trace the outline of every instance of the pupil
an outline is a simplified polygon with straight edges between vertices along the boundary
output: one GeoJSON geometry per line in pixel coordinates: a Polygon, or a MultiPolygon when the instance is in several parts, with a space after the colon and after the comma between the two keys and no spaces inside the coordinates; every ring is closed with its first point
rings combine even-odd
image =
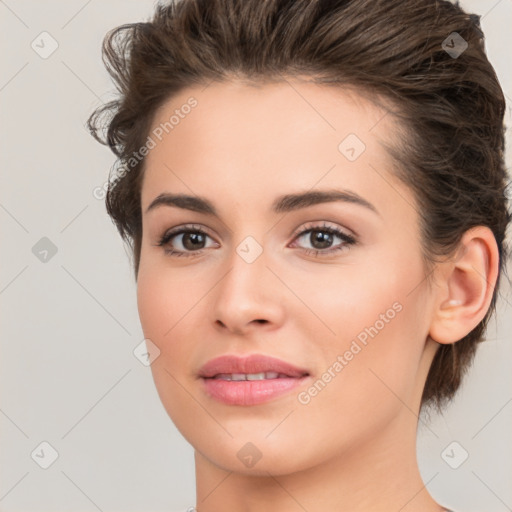
{"type": "Polygon", "coordinates": [[[204,244],[204,235],[200,233],[185,233],[185,234],[183,238],[183,246],[187,249],[193,250],[198,248],[197,244],[204,244]],[[190,244],[187,242],[191,242],[190,244]]]}
{"type": "Polygon", "coordinates": [[[310,240],[313,247],[320,249],[325,248],[330,246],[332,242],[332,234],[324,231],[313,231],[311,233],[310,240]],[[319,242],[320,247],[315,246],[319,242]]]}

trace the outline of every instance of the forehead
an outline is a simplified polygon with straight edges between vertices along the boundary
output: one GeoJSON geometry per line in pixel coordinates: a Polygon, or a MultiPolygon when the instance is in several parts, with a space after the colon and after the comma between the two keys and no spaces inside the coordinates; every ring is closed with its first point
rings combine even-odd
{"type": "Polygon", "coordinates": [[[163,104],[155,114],[149,135],[155,143],[146,158],[142,194],[142,209],[165,187],[185,193],[205,194],[214,189],[234,188],[239,195],[248,199],[282,189],[310,189],[321,179],[321,185],[339,185],[341,180],[349,187],[356,185],[364,192],[364,183],[378,178],[375,170],[383,172],[392,166],[391,159],[382,145],[382,140],[391,143],[396,131],[392,114],[351,89],[290,80],[271,84],[249,85],[234,81],[184,89],[163,104]]]}
{"type": "Polygon", "coordinates": [[[377,106],[369,97],[357,92],[353,86],[322,85],[296,79],[291,79],[275,83],[249,84],[238,81],[218,82],[183,89],[162,105],[155,113],[151,130],[159,130],[163,139],[172,132],[175,137],[188,135],[189,129],[195,131],[197,136],[208,131],[210,136],[232,130],[231,137],[246,138],[256,132],[260,135],[266,133],[269,137],[278,132],[282,142],[294,135],[304,132],[336,133],[337,138],[346,131],[357,133],[364,138],[369,138],[367,132],[373,132],[374,137],[389,132],[392,116],[382,123],[392,107],[391,103],[380,98],[385,107],[377,106]],[[243,132],[232,133],[236,128],[244,127],[243,132]]]}

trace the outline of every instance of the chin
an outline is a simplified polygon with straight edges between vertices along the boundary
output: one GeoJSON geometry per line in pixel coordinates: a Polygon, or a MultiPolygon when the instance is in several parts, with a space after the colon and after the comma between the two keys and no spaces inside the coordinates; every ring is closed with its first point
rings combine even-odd
{"type": "Polygon", "coordinates": [[[305,470],[316,464],[303,453],[297,454],[297,444],[293,450],[289,450],[281,444],[278,452],[266,446],[259,445],[249,442],[241,444],[234,442],[230,445],[216,445],[215,449],[211,449],[211,443],[208,447],[194,446],[195,450],[205,459],[222,470],[244,475],[269,477],[269,475],[280,476],[294,473],[305,470]]]}

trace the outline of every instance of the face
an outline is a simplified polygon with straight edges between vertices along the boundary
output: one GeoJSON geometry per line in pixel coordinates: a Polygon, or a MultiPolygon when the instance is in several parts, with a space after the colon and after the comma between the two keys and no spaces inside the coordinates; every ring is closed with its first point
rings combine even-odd
{"type": "Polygon", "coordinates": [[[419,233],[418,216],[413,195],[393,174],[394,164],[381,143],[398,136],[391,116],[356,93],[297,81],[253,87],[231,82],[184,90],[159,109],[152,127],[154,146],[148,153],[141,193],[143,236],[138,281],[138,306],[143,332],[161,352],[150,366],[162,404],[179,430],[205,460],[230,471],[277,475],[302,470],[376,444],[377,440],[401,435],[417,421],[414,415],[434,351],[427,341],[433,299],[426,284],[419,233]],[[173,129],[161,127],[174,115],[173,129]],[[185,107],[193,96],[194,108],[185,107]]]}

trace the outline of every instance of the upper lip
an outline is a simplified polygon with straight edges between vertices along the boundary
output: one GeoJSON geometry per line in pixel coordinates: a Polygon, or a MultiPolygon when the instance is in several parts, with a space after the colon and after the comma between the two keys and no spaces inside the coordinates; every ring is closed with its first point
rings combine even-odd
{"type": "Polygon", "coordinates": [[[199,376],[205,378],[211,378],[219,374],[231,374],[235,373],[242,374],[249,374],[267,372],[275,372],[296,378],[302,377],[309,374],[307,370],[299,368],[282,360],[260,354],[256,354],[243,357],[232,355],[225,355],[209,360],[206,364],[202,366],[199,372],[199,376]]]}

